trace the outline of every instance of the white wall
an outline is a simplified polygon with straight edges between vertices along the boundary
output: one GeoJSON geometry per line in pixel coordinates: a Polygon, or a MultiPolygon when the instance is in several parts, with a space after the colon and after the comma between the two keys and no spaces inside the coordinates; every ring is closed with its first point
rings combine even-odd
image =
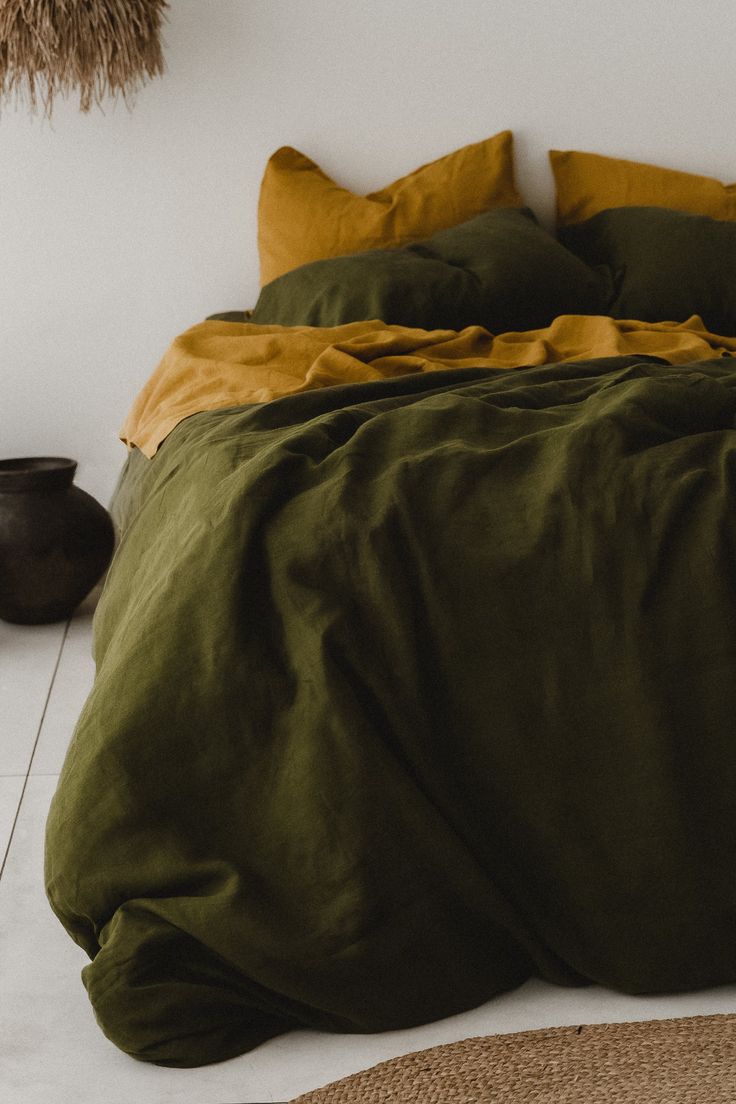
{"type": "Polygon", "coordinates": [[[71,102],[58,104],[51,123],[11,106],[0,114],[0,455],[61,454],[80,459],[78,483],[106,501],[125,453],[116,433],[132,399],[175,334],[214,311],[252,306],[257,293],[256,209],[259,181],[268,155],[281,144],[295,145],[356,192],[376,189],[426,161],[507,127],[515,131],[519,182],[528,201],[547,222],[554,207],[547,148],[582,148],[736,180],[736,81],[733,74],[736,4],[729,0],[581,0],[226,0],[173,0],[164,37],[168,73],[142,90],[130,115],[121,104],[82,117],[71,102]]]}

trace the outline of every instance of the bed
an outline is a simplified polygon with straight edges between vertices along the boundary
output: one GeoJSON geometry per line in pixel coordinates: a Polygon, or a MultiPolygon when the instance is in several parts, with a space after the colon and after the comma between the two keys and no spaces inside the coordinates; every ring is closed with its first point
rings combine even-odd
{"type": "Polygon", "coordinates": [[[736,256],[731,189],[710,180],[702,204],[688,175],[583,155],[554,154],[561,226],[546,232],[515,191],[506,131],[445,166],[436,162],[373,197],[338,196],[341,214],[308,229],[283,196],[290,170],[307,188],[311,212],[325,174],[294,151],[279,151],[264,178],[261,249],[267,277],[254,311],[213,316],[177,337],[133,405],[122,434],[131,448],[111,507],[121,537],[95,619],[96,679],[68,752],[47,825],[46,884],[53,911],[91,959],[82,976],[102,1030],[132,1057],[164,1065],[193,1066],[230,1058],[295,1027],[364,1033],[423,1023],[469,1009],[535,975],[567,987],[596,983],[634,994],[694,989],[735,981],[736,626],[734,484],[736,476],[736,256]],[[446,196],[477,159],[489,191],[446,196]],[[356,208],[357,244],[345,237],[356,197],[381,209],[356,208]],[[596,168],[608,189],[592,210],[596,168]]]}

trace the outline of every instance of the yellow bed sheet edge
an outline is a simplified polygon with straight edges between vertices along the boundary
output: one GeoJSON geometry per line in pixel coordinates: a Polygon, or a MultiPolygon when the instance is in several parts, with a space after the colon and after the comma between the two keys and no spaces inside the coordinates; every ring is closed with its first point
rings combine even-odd
{"type": "Polygon", "coordinates": [[[339,384],[363,382],[412,373],[464,367],[513,368],[620,355],[654,355],[675,364],[736,354],[736,338],[711,334],[697,315],[682,323],[614,320],[606,316],[561,315],[548,328],[494,336],[481,327],[469,327],[461,331],[422,330],[386,324],[376,319],[332,328],[265,326],[217,321],[200,322],[175,339],[137,397],[120,433],[122,441],[151,458],[165,438],[182,420],[198,412],[270,400],[294,393],[339,384]]]}

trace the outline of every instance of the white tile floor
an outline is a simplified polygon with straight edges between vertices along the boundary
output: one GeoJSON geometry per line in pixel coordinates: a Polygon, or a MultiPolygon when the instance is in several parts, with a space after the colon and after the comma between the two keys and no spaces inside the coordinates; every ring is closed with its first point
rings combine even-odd
{"type": "Polygon", "coordinates": [[[597,988],[566,990],[534,981],[469,1013],[417,1029],[372,1036],[333,1036],[304,1031],[281,1037],[238,1059],[198,1070],[169,1070],[138,1063],[116,1050],[97,1029],[78,974],[86,958],[66,935],[47,906],[42,881],[43,827],[72,728],[92,681],[93,667],[90,655],[92,613],[88,601],[67,626],[19,627],[0,623],[0,856],[6,854],[0,884],[0,1104],[230,1104],[279,1101],[403,1053],[471,1036],[557,1025],[670,1017],[736,1011],[736,986],[667,997],[630,998],[597,988]]]}

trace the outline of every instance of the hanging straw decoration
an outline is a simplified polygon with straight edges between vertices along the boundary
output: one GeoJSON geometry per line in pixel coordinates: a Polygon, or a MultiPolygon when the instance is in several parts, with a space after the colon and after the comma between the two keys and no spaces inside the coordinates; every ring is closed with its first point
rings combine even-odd
{"type": "Polygon", "coordinates": [[[81,112],[88,112],[93,103],[100,105],[104,97],[121,95],[129,107],[132,96],[146,80],[163,74],[164,64],[159,35],[168,0],[0,0],[0,98],[20,100],[26,91],[33,111],[42,102],[46,114],[50,117],[55,95],[67,96],[75,87],[79,89],[81,112]]]}

